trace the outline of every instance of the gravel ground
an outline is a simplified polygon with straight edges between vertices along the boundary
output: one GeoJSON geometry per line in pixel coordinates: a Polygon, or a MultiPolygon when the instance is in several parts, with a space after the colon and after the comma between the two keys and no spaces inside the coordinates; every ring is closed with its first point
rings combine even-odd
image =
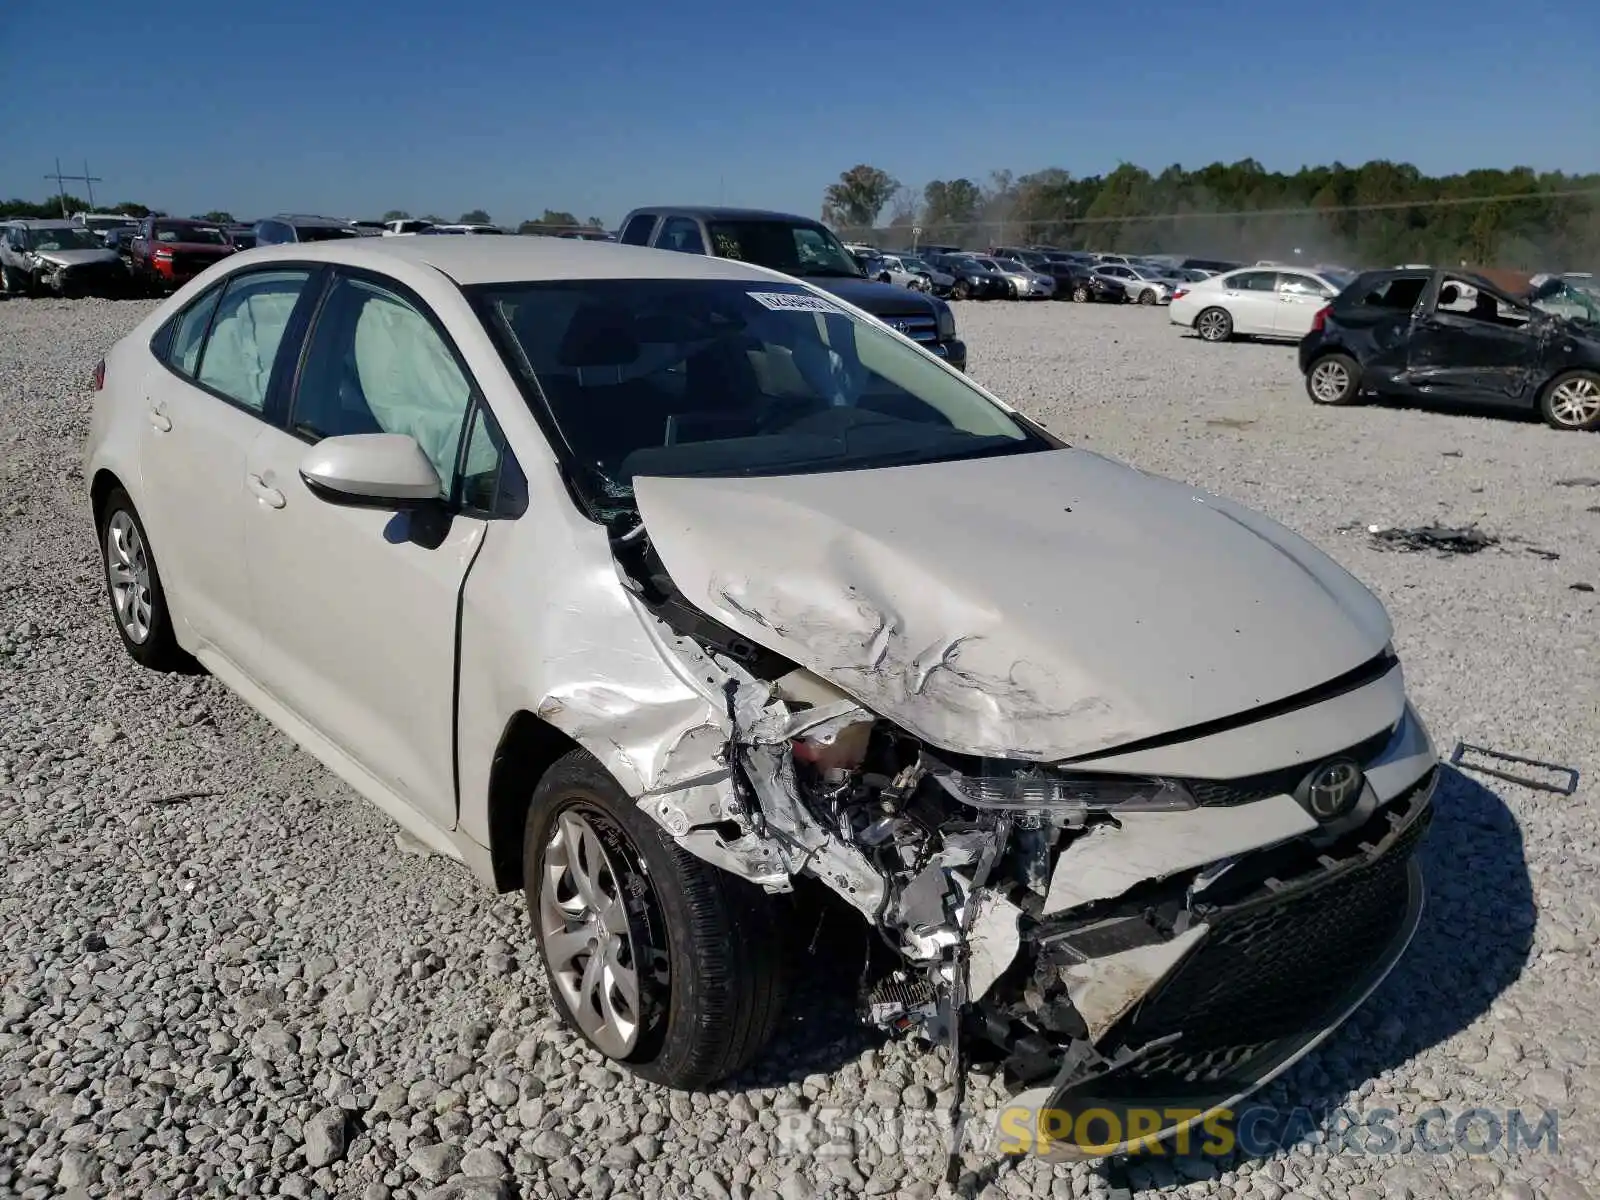
{"type": "MultiPolygon", "coordinates": [[[[410,851],[388,822],[209,679],[153,676],[125,658],[108,619],[78,466],[94,360],[149,307],[141,303],[14,301],[0,305],[0,977],[0,1196],[599,1197],[931,1196],[941,1191],[943,1056],[873,1039],[849,1023],[838,987],[820,982],[796,999],[777,1044],[750,1075],[710,1097],[672,1094],[615,1073],[554,1022],[517,896],[489,896],[457,865],[410,851]]],[[[1241,499],[1311,537],[1375,588],[1392,610],[1413,694],[1444,750],[1459,739],[1577,766],[1585,781],[1572,799],[1448,772],[1424,856],[1432,887],[1429,912],[1408,960],[1343,1032],[1263,1097],[1304,1115],[1303,1139],[1276,1152],[1136,1160],[1127,1170],[967,1158],[986,1196],[1108,1196],[1125,1185],[1210,1197],[1585,1197],[1600,1174],[1600,991],[1594,984],[1600,909],[1600,683],[1600,594],[1571,588],[1600,582],[1600,488],[1557,481],[1600,477],[1600,440],[1517,421],[1374,408],[1315,410],[1303,396],[1290,347],[1202,344],[1168,327],[1163,311],[1044,304],[959,306],[977,378],[1076,442],[1241,499]],[[1560,1141],[1473,1154],[1447,1144],[1458,1111],[1556,1111],[1560,1141]],[[1476,521],[1503,544],[1470,558],[1380,552],[1360,530],[1367,525],[1476,521]],[[1398,1143],[1344,1136],[1345,1112],[1387,1107],[1398,1143]],[[1412,1144],[1411,1122],[1438,1107],[1450,1114],[1429,1127],[1440,1154],[1412,1144]]],[[[971,1109],[992,1115],[1001,1094],[987,1074],[972,1075],[971,1109]]],[[[1470,1131],[1481,1146],[1493,1130],[1481,1113],[1470,1131]]]]}

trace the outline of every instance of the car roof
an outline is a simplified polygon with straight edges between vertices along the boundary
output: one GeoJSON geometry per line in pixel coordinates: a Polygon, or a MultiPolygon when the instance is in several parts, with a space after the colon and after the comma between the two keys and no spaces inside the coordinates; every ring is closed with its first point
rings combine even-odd
{"type": "Polygon", "coordinates": [[[664,216],[685,216],[708,221],[717,220],[778,221],[789,223],[797,222],[812,226],[823,224],[815,219],[779,211],[730,207],[708,206],[646,205],[636,209],[628,215],[650,214],[664,216]]]}
{"type": "Polygon", "coordinates": [[[258,248],[229,261],[242,265],[277,260],[313,261],[388,272],[394,263],[432,267],[460,285],[593,279],[722,279],[769,283],[782,278],[778,273],[730,259],[608,243],[517,235],[494,238],[354,238],[258,248]]]}
{"type": "Polygon", "coordinates": [[[20,218],[7,221],[4,224],[15,225],[30,229],[82,229],[83,226],[73,221],[65,219],[50,219],[20,218]]]}

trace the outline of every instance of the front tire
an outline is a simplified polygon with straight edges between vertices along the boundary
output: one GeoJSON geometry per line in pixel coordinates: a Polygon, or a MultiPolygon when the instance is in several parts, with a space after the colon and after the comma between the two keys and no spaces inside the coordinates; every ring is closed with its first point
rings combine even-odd
{"type": "Polygon", "coordinates": [[[1073,289],[1072,296],[1073,301],[1079,303],[1088,303],[1091,299],[1091,291],[1087,286],[1079,285],[1073,289]]]}
{"type": "Polygon", "coordinates": [[[1325,405],[1347,405],[1353,403],[1359,396],[1360,368],[1355,359],[1343,353],[1331,353],[1314,360],[1305,377],[1307,394],[1314,403],[1325,405]]]}
{"type": "Polygon", "coordinates": [[[546,771],[532,798],[524,839],[524,888],[542,961],[559,1012],[596,1050],[648,1080],[678,1089],[705,1089],[744,1067],[767,1044],[782,1010],[785,979],[782,937],[774,902],[761,889],[688,853],[636,804],[591,754],[575,749],[546,771]]]}
{"type": "Polygon", "coordinates": [[[1203,310],[1196,318],[1194,327],[1198,336],[1204,341],[1218,343],[1230,340],[1233,335],[1233,323],[1229,314],[1223,308],[1213,307],[1203,310]]]}
{"type": "Polygon", "coordinates": [[[180,672],[192,669],[193,661],[176,641],[159,571],[141,520],[125,490],[116,487],[107,497],[100,515],[99,536],[108,595],[114,624],[128,653],[141,665],[156,671],[180,672]]]}
{"type": "Polygon", "coordinates": [[[955,300],[965,300],[969,297],[970,291],[968,285],[965,281],[957,281],[953,286],[951,290],[951,298],[955,300]]]}
{"type": "Polygon", "coordinates": [[[1139,293],[1138,304],[1145,306],[1153,306],[1156,301],[1156,295],[1152,289],[1145,289],[1139,293]]]}
{"type": "Polygon", "coordinates": [[[1555,429],[1566,431],[1594,431],[1600,428],[1600,373],[1588,370],[1574,370],[1561,374],[1547,384],[1540,396],[1540,411],[1545,422],[1555,429]]]}

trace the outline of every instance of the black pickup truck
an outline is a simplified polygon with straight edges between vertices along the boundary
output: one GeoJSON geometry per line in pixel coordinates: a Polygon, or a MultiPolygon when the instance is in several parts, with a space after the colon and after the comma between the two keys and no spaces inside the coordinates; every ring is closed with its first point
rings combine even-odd
{"type": "Polygon", "coordinates": [[[874,315],[960,370],[966,370],[967,348],[957,335],[953,310],[944,301],[922,293],[868,279],[831,230],[816,220],[777,212],[728,208],[659,206],[634,209],[621,224],[621,243],[724,257],[774,269],[802,279],[874,315]]]}

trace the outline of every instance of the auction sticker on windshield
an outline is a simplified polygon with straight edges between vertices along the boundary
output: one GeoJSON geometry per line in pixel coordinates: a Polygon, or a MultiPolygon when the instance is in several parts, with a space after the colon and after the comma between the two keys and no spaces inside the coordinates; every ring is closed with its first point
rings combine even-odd
{"type": "Polygon", "coordinates": [[[802,294],[782,293],[750,292],[749,296],[770,310],[778,311],[782,310],[839,313],[843,310],[822,297],[802,294]]]}

